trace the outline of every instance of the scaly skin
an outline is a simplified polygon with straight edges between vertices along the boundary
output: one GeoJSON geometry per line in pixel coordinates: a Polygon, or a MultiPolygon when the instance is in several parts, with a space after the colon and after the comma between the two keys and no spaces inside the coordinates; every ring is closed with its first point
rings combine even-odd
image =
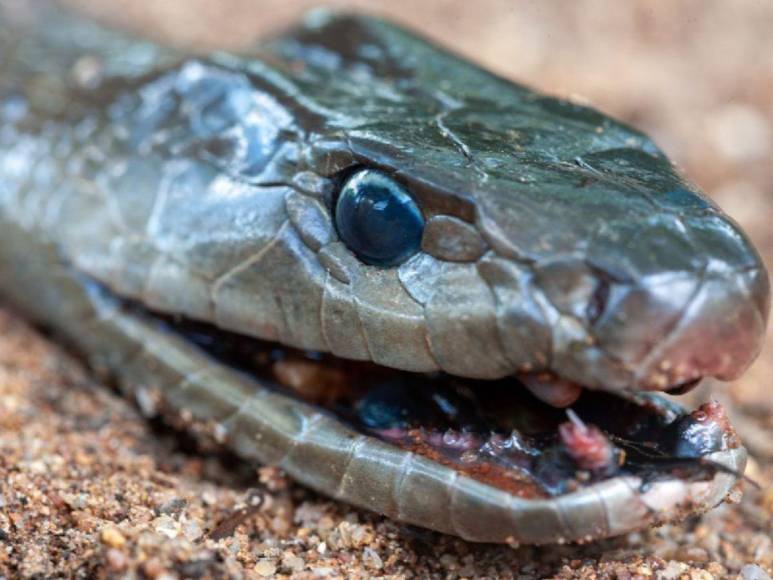
{"type": "MultiPolygon", "coordinates": [[[[32,316],[62,333],[131,392],[157,390],[168,405],[217,424],[234,448],[248,458],[281,465],[300,481],[334,496],[400,519],[478,541],[552,542],[609,536],[717,504],[736,478],[723,472],[706,482],[665,481],[642,492],[636,478],[618,478],[550,500],[522,500],[348,429],[304,404],[287,399],[214,362],[176,336],[121,308],[113,296],[128,298],[160,312],[183,315],[255,337],[411,371],[434,371],[485,379],[543,371],[586,387],[617,391],[661,390],[705,376],[736,378],[758,354],[768,312],[768,278],[758,254],[732,220],[681,178],[649,138],[593,110],[544,96],[494,76],[391,25],[369,18],[314,14],[299,29],[264,44],[248,55],[217,54],[196,59],[102,30],[42,6],[46,19],[24,18],[25,3],[0,3],[0,291],[32,316]],[[397,268],[378,268],[361,263],[339,240],[330,214],[339,175],[356,166],[378,167],[404,182],[428,220],[421,252],[397,268]]],[[[745,454],[740,447],[719,452],[715,460],[742,471],[745,454]]]]}

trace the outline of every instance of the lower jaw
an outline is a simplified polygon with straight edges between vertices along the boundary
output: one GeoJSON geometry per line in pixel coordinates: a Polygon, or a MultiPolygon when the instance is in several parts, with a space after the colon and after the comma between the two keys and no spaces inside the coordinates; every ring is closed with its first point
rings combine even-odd
{"type": "Polygon", "coordinates": [[[397,371],[369,363],[343,360],[326,354],[300,351],[217,329],[211,325],[154,314],[154,318],[225,365],[255,377],[283,393],[319,407],[353,429],[429,459],[486,484],[522,498],[544,498],[562,495],[618,476],[633,475],[646,484],[660,480],[709,481],[720,467],[703,457],[738,445],[721,409],[711,403],[690,414],[662,398],[646,394],[627,397],[583,389],[568,412],[539,400],[514,377],[493,381],[465,379],[442,374],[425,375],[397,371]]]}

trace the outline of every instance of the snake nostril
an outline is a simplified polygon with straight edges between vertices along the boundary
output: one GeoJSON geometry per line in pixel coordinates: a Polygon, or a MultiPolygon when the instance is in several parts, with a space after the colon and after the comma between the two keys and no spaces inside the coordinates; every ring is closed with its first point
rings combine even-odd
{"type": "Polygon", "coordinates": [[[610,293],[610,282],[603,278],[598,280],[597,285],[586,307],[586,315],[587,319],[592,326],[594,324],[599,320],[606,309],[610,293]]]}

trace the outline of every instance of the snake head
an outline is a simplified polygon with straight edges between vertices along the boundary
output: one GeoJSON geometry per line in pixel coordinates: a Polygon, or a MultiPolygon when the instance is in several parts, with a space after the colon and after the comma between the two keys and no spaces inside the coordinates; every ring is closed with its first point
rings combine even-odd
{"type": "Polygon", "coordinates": [[[216,323],[220,328],[292,346],[414,372],[434,372],[479,379],[543,376],[553,382],[609,390],[673,390],[709,375],[732,380],[758,355],[769,309],[768,277],[759,255],[737,225],[682,176],[647,136],[590,108],[540,94],[500,78],[376,19],[315,14],[299,29],[259,48],[261,58],[223,54],[191,60],[142,78],[140,88],[125,91],[110,85],[105,141],[121,161],[110,174],[84,175],[113,191],[128,227],[144,231],[104,247],[89,237],[68,239],[81,269],[150,307],[216,323]],[[136,205],[136,188],[156,189],[154,205],[136,205]]]}
{"type": "MultiPolygon", "coordinates": [[[[522,276],[540,310],[529,313],[546,331],[542,335],[549,357],[548,370],[564,379],[595,388],[669,390],[709,375],[726,380],[738,377],[759,354],[769,307],[768,275],[758,254],[740,228],[692,186],[677,175],[665,157],[649,145],[641,148],[617,147],[576,156],[571,163],[541,164],[538,170],[550,187],[516,186],[516,193],[480,197],[478,224],[500,256],[507,256],[515,263],[529,262],[528,267],[508,268],[514,274],[522,276]]],[[[510,318],[515,327],[522,307],[497,303],[499,320],[510,318]]],[[[504,281],[491,277],[495,290],[504,281]]],[[[625,138],[625,127],[614,128],[625,138]]],[[[500,333],[506,326],[500,321],[500,333]]]]}
{"type": "MultiPolygon", "coordinates": [[[[396,29],[370,20],[318,17],[293,36],[271,46],[281,58],[305,63],[298,82],[336,81],[337,90],[317,96],[317,105],[331,112],[318,147],[312,146],[314,164],[341,169],[346,176],[363,168],[380,172],[411,196],[425,218],[423,237],[412,256],[382,269],[352,262],[332,248],[326,250],[328,263],[348,264],[347,279],[368,278],[368,284],[352,296],[362,309],[377,310],[383,326],[399,329],[376,341],[378,362],[412,370],[440,369],[450,374],[489,379],[514,374],[545,373],[586,387],[613,390],[672,390],[709,376],[730,380],[740,375],[759,353],[769,310],[769,280],[761,258],[739,226],[678,173],[660,149],[645,135],[588,107],[540,95],[458,61],[421,57],[428,47],[396,29]],[[370,48],[356,53],[344,49],[354,44],[370,48]]],[[[330,197],[332,206],[342,186],[340,180],[330,197]]]]}

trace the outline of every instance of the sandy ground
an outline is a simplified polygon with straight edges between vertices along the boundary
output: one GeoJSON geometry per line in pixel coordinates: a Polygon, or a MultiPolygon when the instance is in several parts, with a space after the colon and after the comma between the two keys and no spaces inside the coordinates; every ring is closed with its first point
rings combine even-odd
{"type": "MultiPolygon", "coordinates": [[[[735,412],[735,421],[753,454],[748,474],[763,486],[759,491],[748,486],[740,504],[723,506],[699,520],[582,547],[518,548],[476,545],[406,527],[314,495],[268,467],[256,472],[215,447],[197,448],[190,438],[142,419],[133,407],[93,379],[66,353],[7,310],[0,310],[0,577],[109,577],[123,575],[152,578],[242,577],[275,576],[391,577],[732,578],[742,571],[745,578],[764,578],[773,571],[773,410],[769,379],[773,365],[773,340],[743,380],[721,389],[735,412]],[[246,511],[252,514],[231,533],[228,524],[246,511]],[[226,538],[214,540],[207,534],[217,528],[226,538]]],[[[546,1],[411,2],[399,1],[334,3],[391,15],[503,74],[553,93],[575,96],[650,132],[684,170],[748,230],[770,265],[773,249],[773,2],[749,0],[656,2],[546,1]]],[[[277,29],[310,3],[291,0],[280,3],[247,0],[77,0],[95,12],[171,42],[200,47],[241,44],[263,31],[277,29]]]]}

